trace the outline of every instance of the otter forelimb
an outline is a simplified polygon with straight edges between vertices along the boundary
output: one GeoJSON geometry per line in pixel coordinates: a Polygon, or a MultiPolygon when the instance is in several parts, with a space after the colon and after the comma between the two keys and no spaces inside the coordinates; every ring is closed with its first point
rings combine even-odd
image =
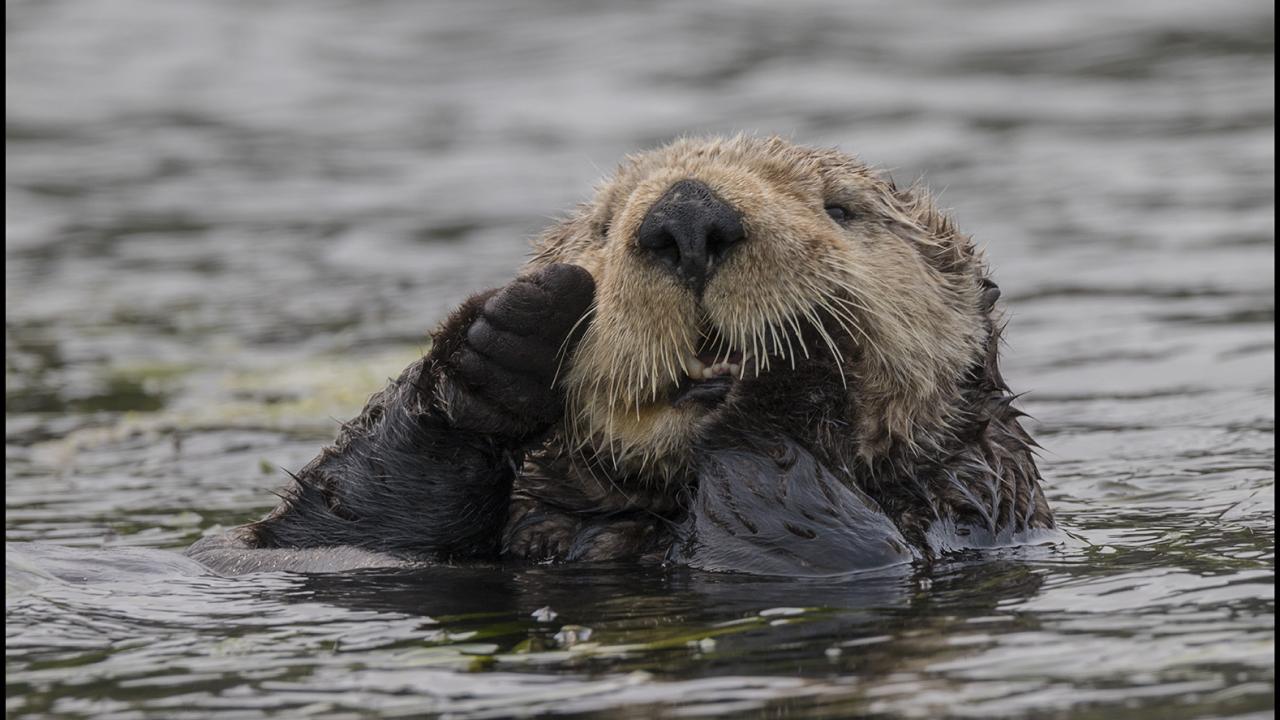
{"type": "MultiPolygon", "coordinates": [[[[298,549],[341,546],[376,552],[407,560],[496,559],[507,514],[511,487],[525,448],[558,420],[564,406],[554,382],[558,365],[590,306],[594,285],[588,272],[570,265],[551,265],[503,287],[471,297],[440,327],[430,352],[371,398],[358,417],[344,425],[335,444],[326,448],[296,475],[278,507],[264,519],[240,529],[233,539],[245,549],[298,549]]],[[[218,559],[207,557],[216,548],[226,553],[226,541],[197,544],[188,552],[215,566],[218,559]]]]}

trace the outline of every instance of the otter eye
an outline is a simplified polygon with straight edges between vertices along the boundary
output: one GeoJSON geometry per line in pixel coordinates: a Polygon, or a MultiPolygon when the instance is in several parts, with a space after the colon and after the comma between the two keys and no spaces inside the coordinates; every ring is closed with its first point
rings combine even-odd
{"type": "Polygon", "coordinates": [[[826,213],[835,221],[839,223],[846,221],[849,217],[848,211],[842,207],[834,205],[829,205],[824,208],[826,213]]]}

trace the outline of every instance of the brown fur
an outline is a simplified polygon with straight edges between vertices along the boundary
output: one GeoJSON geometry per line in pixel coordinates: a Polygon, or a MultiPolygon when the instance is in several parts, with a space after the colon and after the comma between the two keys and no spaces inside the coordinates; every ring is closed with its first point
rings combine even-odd
{"type": "Polygon", "coordinates": [[[744,213],[751,243],[724,266],[708,288],[702,304],[709,320],[739,348],[769,344],[787,358],[803,349],[773,345],[776,334],[812,319],[822,299],[849,320],[848,332],[836,337],[838,348],[850,351],[844,365],[863,405],[859,439],[867,459],[947,426],[957,403],[957,379],[982,354],[984,313],[978,305],[983,264],[968,237],[958,233],[921,190],[900,191],[855,160],[836,151],[803,149],[776,138],[761,140],[741,136],[728,140],[683,140],[649,154],[633,157],[580,213],[543,236],[532,263],[567,262],[585,266],[597,279],[596,315],[567,379],[576,392],[573,414],[593,440],[640,461],[679,452],[699,412],[678,413],[652,408],[698,343],[698,309],[694,298],[660,270],[638,261],[628,243],[648,208],[674,180],[690,177],[704,181],[744,213]],[[832,201],[847,205],[857,218],[852,229],[839,228],[822,210],[832,201]]]}
{"type": "Polygon", "coordinates": [[[999,369],[998,291],[973,245],[918,187],[903,189],[841,152],[741,136],[729,139],[685,140],[628,159],[591,202],[544,234],[522,275],[500,290],[473,296],[442,326],[430,353],[370,401],[334,444],[301,471],[269,517],[190,550],[208,564],[237,572],[277,566],[297,554],[258,551],[350,547],[406,561],[667,559],[697,567],[765,572],[841,572],[955,549],[1013,543],[1053,523],[1027,435],[999,369]],[[700,291],[683,283],[638,243],[638,230],[655,202],[680,180],[698,182],[741,217],[743,231],[700,291]],[[672,402],[697,353],[748,352],[736,380],[717,379],[699,402],[672,402]]]}
{"type": "MultiPolygon", "coordinates": [[[[983,257],[921,187],[901,188],[848,155],[832,150],[803,148],[778,138],[737,137],[726,139],[686,139],[627,159],[590,202],[539,238],[531,267],[560,262],[585,266],[597,281],[594,316],[566,374],[568,404],[562,428],[533,459],[516,485],[516,508],[533,497],[569,509],[562,534],[580,529],[583,506],[642,505],[631,498],[679,486],[698,446],[733,425],[736,412],[742,425],[766,425],[788,405],[803,406],[789,427],[846,482],[869,492],[917,543],[936,520],[980,526],[992,534],[1053,526],[1026,435],[998,369],[999,320],[983,257]],[[635,250],[634,237],[648,209],[674,182],[697,179],[742,213],[748,237],[697,297],[635,250]],[[769,382],[742,383],[724,407],[672,407],[666,399],[708,330],[723,342],[765,358],[759,371],[769,382]],[[818,385],[824,368],[835,371],[816,406],[799,398],[818,385]],[[823,209],[831,204],[844,207],[850,218],[838,224],[823,209]],[[785,394],[774,393],[786,374],[795,375],[785,394]]],[[[665,515],[666,498],[654,507],[665,515]]]]}

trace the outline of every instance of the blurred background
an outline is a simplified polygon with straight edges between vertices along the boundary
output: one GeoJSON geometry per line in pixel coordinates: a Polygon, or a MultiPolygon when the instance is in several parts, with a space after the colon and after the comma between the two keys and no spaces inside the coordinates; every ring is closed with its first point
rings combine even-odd
{"type": "Polygon", "coordinates": [[[6,539],[90,548],[183,548],[202,533],[259,517],[285,482],[369,395],[424,350],[429,329],[466,294],[514,275],[534,234],[589,193],[621,156],[687,134],[747,131],[842,148],[906,181],[922,176],[989,255],[1009,313],[1006,375],[1033,418],[1049,495],[1074,540],[1059,551],[998,565],[960,563],[932,578],[894,577],[872,598],[830,587],[724,590],[602,574],[586,590],[555,570],[487,575],[469,601],[489,618],[431,625],[419,616],[457,592],[454,579],[372,583],[366,595],[401,598],[352,610],[287,576],[253,581],[138,580],[88,589],[43,583],[49,558],[7,562],[7,700],[10,716],[198,716],[219,708],[251,715],[445,711],[481,715],[536,709],[583,713],[680,706],[683,712],[849,711],[902,715],[1126,712],[1131,717],[1269,716],[1274,688],[1274,6],[1265,1],[841,2],[541,2],[45,0],[6,2],[6,539]],[[696,645],[720,623],[770,615],[749,600],[826,608],[820,622],[754,625],[715,646],[696,645]],[[554,635],[565,621],[593,627],[600,647],[639,646],[583,664],[554,635]],[[534,623],[529,588],[567,587],[554,628],[534,623]],[[397,674],[405,664],[444,668],[437,674],[397,674]],[[521,671],[471,679],[459,670],[491,669],[521,671]]]}

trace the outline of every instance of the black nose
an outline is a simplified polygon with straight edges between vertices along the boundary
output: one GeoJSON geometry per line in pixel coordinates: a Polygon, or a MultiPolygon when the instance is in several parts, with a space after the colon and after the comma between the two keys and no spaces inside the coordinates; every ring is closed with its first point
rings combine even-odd
{"type": "Polygon", "coordinates": [[[730,249],[745,238],[741,213],[715,195],[711,188],[699,181],[687,179],[676,183],[652,206],[641,225],[638,236],[638,246],[653,255],[699,294],[714,272],[722,263],[730,249]]]}

